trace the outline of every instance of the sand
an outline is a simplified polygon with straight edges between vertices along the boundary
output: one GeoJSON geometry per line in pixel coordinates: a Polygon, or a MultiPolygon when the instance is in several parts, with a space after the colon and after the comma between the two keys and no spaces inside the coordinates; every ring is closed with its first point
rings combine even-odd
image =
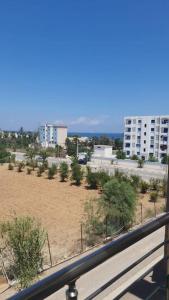
{"type": "Polygon", "coordinates": [[[96,197],[99,193],[97,191],[87,190],[84,185],[79,187],[72,185],[70,181],[66,182],[60,182],[58,174],[55,179],[49,180],[44,177],[37,178],[36,173],[27,176],[26,171],[19,173],[15,170],[11,171],[7,170],[7,165],[0,166],[0,167],[0,221],[8,219],[15,215],[19,216],[24,215],[32,216],[39,220],[48,233],[50,242],[53,259],[56,261],[67,257],[76,251],[75,246],[80,238],[80,225],[82,221],[84,213],[84,204],[86,200],[92,197],[96,197]]]}

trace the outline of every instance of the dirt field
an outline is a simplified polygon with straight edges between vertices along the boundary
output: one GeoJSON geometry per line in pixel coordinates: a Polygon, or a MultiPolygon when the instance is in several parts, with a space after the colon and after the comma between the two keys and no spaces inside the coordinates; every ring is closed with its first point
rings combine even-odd
{"type": "MultiPolygon", "coordinates": [[[[33,216],[40,221],[43,226],[48,232],[52,255],[54,263],[67,257],[77,252],[77,248],[80,243],[80,225],[83,218],[84,210],[84,204],[87,199],[99,196],[98,191],[88,190],[85,188],[84,184],[80,187],[71,185],[70,181],[61,183],[58,174],[54,180],[48,180],[45,176],[38,178],[35,171],[32,175],[26,175],[26,170],[20,173],[16,172],[16,170],[10,171],[7,169],[7,165],[5,165],[0,167],[0,221],[8,219],[15,215],[28,215],[33,216]]],[[[151,217],[159,213],[164,205],[164,199],[160,198],[154,208],[154,204],[149,201],[150,195],[148,194],[144,195],[140,194],[139,197],[136,218],[136,222],[137,224],[141,222],[141,207],[140,203],[142,203],[142,211],[143,219],[151,217]]]]}
{"type": "Polygon", "coordinates": [[[10,218],[15,215],[28,215],[36,217],[42,224],[48,233],[54,262],[61,259],[65,258],[73,252],[78,239],[80,239],[80,225],[83,215],[84,202],[91,197],[94,197],[98,195],[98,191],[87,190],[84,186],[78,187],[71,185],[70,181],[64,183],[59,181],[59,176],[53,180],[49,180],[43,177],[39,178],[35,174],[27,175],[25,171],[21,173],[16,172],[16,170],[11,171],[7,170],[7,165],[0,166],[0,221],[10,218]]]}

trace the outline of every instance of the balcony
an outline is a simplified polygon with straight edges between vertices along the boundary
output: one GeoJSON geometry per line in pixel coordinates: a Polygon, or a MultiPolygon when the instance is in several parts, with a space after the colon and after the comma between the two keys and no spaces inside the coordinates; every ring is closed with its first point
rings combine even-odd
{"type": "Polygon", "coordinates": [[[59,300],[82,299],[88,300],[93,299],[117,299],[156,299],[163,300],[165,294],[164,281],[157,282],[157,277],[164,278],[165,272],[163,267],[166,262],[169,255],[169,241],[164,236],[164,226],[166,226],[166,237],[168,237],[169,225],[169,213],[165,213],[157,218],[109,243],[88,255],[61,269],[57,272],[41,280],[30,287],[9,298],[9,300],[42,300],[53,294],[53,299],[59,300]],[[118,273],[111,277],[116,266],[122,266],[125,261],[127,262],[127,267],[119,269],[118,273]],[[127,260],[133,258],[140,248],[142,255],[131,263],[127,260]],[[149,248],[152,241],[152,234],[155,241],[155,246],[153,243],[153,248],[149,248]],[[141,272],[139,268],[143,262],[145,262],[141,272]],[[98,280],[100,277],[102,283],[99,287],[98,280]],[[123,278],[128,274],[127,281],[123,278]],[[148,275],[153,272],[152,278],[148,275]],[[67,285],[68,289],[63,289],[67,285]],[[145,296],[148,291],[149,295],[145,296]],[[135,248],[138,244],[139,248],[135,248]],[[137,297],[141,294],[141,298],[137,297]],[[108,274],[105,273],[107,269],[108,274]],[[119,285],[115,285],[119,282],[119,285]]]}

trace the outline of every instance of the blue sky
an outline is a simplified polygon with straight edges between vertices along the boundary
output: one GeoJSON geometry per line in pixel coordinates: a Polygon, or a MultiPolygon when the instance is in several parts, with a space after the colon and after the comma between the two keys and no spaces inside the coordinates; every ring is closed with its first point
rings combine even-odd
{"type": "Polygon", "coordinates": [[[6,0],[0,2],[0,128],[7,129],[17,129],[22,125],[26,129],[36,129],[41,122],[48,121],[62,123],[66,123],[71,131],[112,132],[122,132],[123,120],[124,115],[132,115],[169,114],[169,0],[162,0],[39,0],[6,0]]]}

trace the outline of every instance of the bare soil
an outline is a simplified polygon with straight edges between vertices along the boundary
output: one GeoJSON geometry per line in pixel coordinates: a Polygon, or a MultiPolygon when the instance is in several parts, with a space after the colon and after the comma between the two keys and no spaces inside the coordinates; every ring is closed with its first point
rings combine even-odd
{"type": "Polygon", "coordinates": [[[19,216],[27,215],[32,216],[39,220],[48,233],[51,246],[51,250],[54,262],[67,257],[73,253],[75,245],[80,238],[80,225],[82,221],[84,212],[84,204],[87,199],[98,196],[98,191],[91,190],[87,190],[83,184],[79,187],[72,185],[70,181],[66,182],[61,182],[58,174],[56,178],[48,181],[47,176],[37,177],[35,171],[30,175],[26,175],[26,170],[20,173],[15,170],[11,171],[7,170],[7,165],[4,165],[0,167],[0,222],[11,218],[16,215],[19,216]]]}

